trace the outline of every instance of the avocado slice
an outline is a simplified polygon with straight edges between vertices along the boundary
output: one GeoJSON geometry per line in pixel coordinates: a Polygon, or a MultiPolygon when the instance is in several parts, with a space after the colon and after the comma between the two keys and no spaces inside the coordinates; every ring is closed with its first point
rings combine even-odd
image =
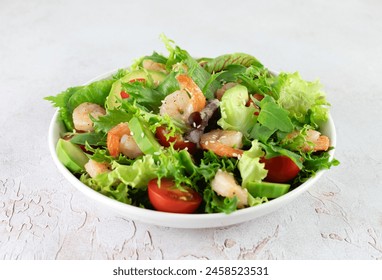
{"type": "Polygon", "coordinates": [[[120,105],[121,93],[122,87],[122,83],[126,83],[133,80],[144,79],[150,88],[153,84],[156,85],[160,84],[166,77],[164,73],[157,71],[147,70],[139,69],[141,70],[136,70],[129,73],[113,83],[109,94],[106,100],[106,107],[109,109],[118,108],[120,105]]]}
{"type": "Polygon", "coordinates": [[[156,139],[153,133],[149,130],[144,122],[139,120],[137,117],[133,117],[129,122],[129,127],[131,132],[134,139],[141,151],[145,154],[153,154],[161,149],[161,146],[156,139]]]}
{"type": "Polygon", "coordinates": [[[56,153],[61,163],[74,173],[79,173],[84,170],[84,166],[89,160],[85,153],[76,145],[68,141],[61,139],[59,139],[56,146],[56,153]]]}
{"type": "Polygon", "coordinates": [[[254,197],[259,197],[276,198],[281,196],[285,194],[289,191],[290,185],[291,184],[285,184],[266,182],[248,182],[246,187],[249,193],[254,197]]]}

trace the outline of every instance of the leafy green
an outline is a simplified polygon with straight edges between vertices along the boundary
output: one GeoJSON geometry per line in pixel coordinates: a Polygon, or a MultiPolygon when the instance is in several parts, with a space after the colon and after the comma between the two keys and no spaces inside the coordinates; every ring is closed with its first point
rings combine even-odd
{"type": "Polygon", "coordinates": [[[123,203],[132,204],[132,200],[129,197],[128,188],[126,184],[120,183],[116,183],[115,177],[114,179],[111,173],[103,173],[98,175],[94,178],[89,177],[89,176],[84,174],[80,177],[80,181],[87,185],[93,189],[105,195],[123,203]]]}
{"type": "Polygon", "coordinates": [[[282,73],[278,76],[278,86],[277,84],[278,94],[277,103],[281,105],[284,109],[288,111],[291,117],[302,123],[306,122],[306,117],[310,110],[310,119],[312,124],[316,125],[327,120],[328,118],[328,107],[329,103],[327,102],[325,93],[321,90],[322,86],[318,80],[313,82],[303,80],[298,72],[292,73],[294,74],[282,73]]]}
{"type": "Polygon", "coordinates": [[[264,156],[264,153],[261,148],[257,140],[254,140],[251,147],[248,151],[244,151],[240,159],[238,164],[238,168],[240,172],[242,180],[242,186],[246,189],[248,182],[260,182],[267,176],[267,171],[264,167],[264,163],[260,163],[260,157],[264,156]]]}
{"type": "Polygon", "coordinates": [[[142,59],[144,60],[145,59],[149,59],[155,62],[165,64],[167,63],[167,58],[164,56],[154,51],[150,56],[146,56],[142,59]]]}
{"type": "Polygon", "coordinates": [[[172,72],[168,75],[167,75],[165,79],[160,83],[156,89],[158,91],[163,95],[166,96],[180,89],[179,86],[179,84],[176,78],[176,72],[172,72]]]}
{"type": "Polygon", "coordinates": [[[232,54],[228,54],[219,56],[209,61],[204,65],[204,69],[206,69],[206,71],[210,73],[219,72],[224,70],[230,65],[240,65],[246,67],[253,65],[260,67],[262,67],[262,65],[256,58],[251,55],[243,53],[234,53],[232,54]]]}
{"type": "Polygon", "coordinates": [[[217,123],[225,130],[233,130],[242,132],[246,137],[252,129],[256,123],[257,117],[254,115],[255,109],[253,106],[246,107],[246,103],[249,97],[248,93],[247,88],[241,85],[237,85],[232,88],[227,90],[224,94],[221,101],[220,105],[221,113],[221,118],[217,123]]]}
{"type": "Polygon", "coordinates": [[[95,103],[99,105],[104,106],[105,100],[109,93],[114,80],[100,80],[102,81],[97,81],[85,86],[81,86],[69,88],[65,91],[61,93],[56,96],[51,96],[44,98],[47,100],[52,102],[54,106],[59,108],[60,118],[64,123],[67,129],[70,131],[74,129],[72,114],[74,109],[81,104],[85,102],[95,103]]]}
{"type": "Polygon", "coordinates": [[[73,144],[85,145],[87,142],[89,145],[100,146],[105,146],[106,144],[106,139],[105,134],[98,133],[94,132],[90,132],[88,133],[77,133],[72,136],[70,140],[70,142],[75,143],[73,144]]]}
{"type": "Polygon", "coordinates": [[[252,65],[252,66],[248,67],[244,72],[238,73],[237,77],[241,82],[241,84],[247,87],[250,92],[261,93],[265,95],[269,95],[274,96],[276,90],[275,86],[277,83],[277,77],[271,74],[268,69],[252,65]]]}
{"type": "Polygon", "coordinates": [[[268,142],[268,140],[276,131],[276,129],[270,129],[266,126],[259,124],[261,123],[256,123],[252,129],[249,134],[249,138],[252,139],[257,139],[262,142],[264,143],[268,142]]]}
{"type": "Polygon", "coordinates": [[[109,93],[114,80],[100,80],[102,81],[97,81],[90,84],[86,86],[79,87],[70,97],[68,101],[67,106],[71,113],[76,107],[85,102],[95,103],[99,105],[104,106],[105,100],[109,93]]]}
{"type": "Polygon", "coordinates": [[[287,149],[281,147],[274,143],[268,143],[266,144],[260,143],[260,145],[265,152],[265,158],[269,159],[270,158],[282,155],[285,156],[289,157],[301,170],[303,166],[303,161],[301,155],[293,152],[287,149]]]}
{"type": "Polygon", "coordinates": [[[134,188],[146,188],[149,181],[157,177],[157,167],[155,163],[154,159],[152,155],[146,155],[141,158],[136,160],[130,165],[122,165],[114,162],[112,166],[113,168],[113,173],[114,177],[118,179],[125,184],[130,186],[134,188]]]}
{"type": "Polygon", "coordinates": [[[219,196],[210,188],[206,188],[203,193],[203,198],[205,202],[205,212],[208,213],[218,213],[223,212],[227,214],[231,213],[237,209],[238,202],[238,198],[235,196],[231,198],[219,196]]]}
{"type": "Polygon", "coordinates": [[[109,110],[106,115],[98,117],[98,119],[93,119],[94,126],[96,131],[101,131],[105,133],[106,133],[115,126],[121,123],[127,122],[133,117],[133,113],[127,112],[123,110],[113,109],[114,110],[109,110]]]}
{"type": "Polygon", "coordinates": [[[287,111],[280,107],[280,105],[276,104],[274,100],[271,96],[265,96],[260,104],[261,108],[258,118],[258,122],[272,131],[279,130],[286,132],[291,132],[294,127],[291,120],[288,116],[288,111],[287,111]]]}
{"type": "Polygon", "coordinates": [[[138,104],[139,104],[145,107],[149,110],[151,111],[158,112],[159,108],[162,103],[161,102],[164,98],[166,95],[161,92],[146,86],[145,83],[142,83],[137,81],[137,82],[122,83],[122,87],[124,91],[129,93],[130,97],[134,98],[138,104]]]}

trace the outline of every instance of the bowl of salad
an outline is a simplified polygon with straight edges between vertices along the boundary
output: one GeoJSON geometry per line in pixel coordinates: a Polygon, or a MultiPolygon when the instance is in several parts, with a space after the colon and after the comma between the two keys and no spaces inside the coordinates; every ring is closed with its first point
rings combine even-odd
{"type": "Polygon", "coordinates": [[[185,228],[202,228],[226,226],[244,222],[269,213],[288,203],[312,186],[327,169],[339,163],[333,158],[336,141],[335,127],[329,112],[329,103],[319,81],[306,81],[297,73],[276,73],[269,70],[252,55],[241,53],[226,54],[213,58],[195,58],[166,37],[161,36],[170,54],[163,55],[156,52],[138,59],[131,66],[104,74],[83,85],[72,87],[54,96],[45,97],[58,109],[51,122],[49,130],[49,148],[56,166],[65,178],[88,197],[130,219],[163,226],[185,228]]]}

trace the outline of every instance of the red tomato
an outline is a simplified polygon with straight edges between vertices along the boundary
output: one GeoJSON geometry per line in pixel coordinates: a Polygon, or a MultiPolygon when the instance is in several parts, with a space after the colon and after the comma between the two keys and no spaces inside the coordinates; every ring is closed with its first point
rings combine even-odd
{"type": "Polygon", "coordinates": [[[261,158],[260,162],[265,163],[265,167],[268,171],[267,178],[266,176],[265,181],[273,182],[278,183],[284,183],[289,181],[296,177],[300,170],[298,166],[287,156],[277,156],[269,159],[261,158]]]}
{"type": "Polygon", "coordinates": [[[185,141],[182,136],[179,135],[167,138],[167,133],[168,135],[167,129],[163,126],[161,126],[156,129],[156,137],[161,145],[165,147],[169,147],[171,143],[174,143],[174,149],[179,150],[183,149],[187,149],[191,154],[195,153],[197,147],[195,143],[189,141],[185,141]]]}
{"type": "Polygon", "coordinates": [[[157,183],[157,179],[152,179],[148,184],[148,191],[149,199],[151,203],[156,210],[164,212],[181,213],[194,213],[201,203],[202,202],[202,198],[200,194],[188,187],[184,187],[185,191],[180,190],[175,187],[175,183],[169,179],[161,179],[160,188],[157,183]]]}
{"type": "Polygon", "coordinates": [[[121,91],[120,94],[121,98],[124,99],[129,98],[129,94],[124,91],[121,91]]]}

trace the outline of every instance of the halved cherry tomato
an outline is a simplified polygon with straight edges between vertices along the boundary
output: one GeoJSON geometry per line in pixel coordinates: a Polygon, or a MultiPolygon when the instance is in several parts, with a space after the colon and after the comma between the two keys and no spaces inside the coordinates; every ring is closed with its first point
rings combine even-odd
{"type": "Polygon", "coordinates": [[[183,149],[187,149],[191,154],[195,153],[197,147],[195,143],[188,141],[184,140],[182,136],[178,135],[167,138],[168,131],[167,130],[164,126],[159,126],[161,127],[157,127],[155,135],[161,145],[165,147],[169,147],[173,142],[174,144],[174,149],[179,150],[183,149]]]}
{"type": "MultiPolygon", "coordinates": [[[[142,78],[136,78],[138,79],[133,79],[129,80],[130,83],[135,82],[144,82],[142,83],[146,82],[146,79],[142,78]]],[[[126,92],[125,91],[121,91],[120,94],[121,98],[124,99],[129,98],[130,95],[126,92]]]]}
{"type": "Polygon", "coordinates": [[[265,167],[268,171],[267,178],[266,176],[265,181],[279,183],[284,183],[289,181],[296,177],[300,170],[298,166],[287,156],[277,156],[272,158],[266,159],[264,157],[260,159],[260,162],[265,163],[265,167]]]}
{"type": "Polygon", "coordinates": [[[200,194],[188,187],[184,187],[185,191],[176,188],[174,181],[167,179],[161,179],[160,187],[158,186],[157,179],[152,179],[148,184],[148,193],[149,199],[151,203],[156,210],[164,212],[181,213],[194,213],[201,203],[202,202],[202,198],[200,194]]]}

